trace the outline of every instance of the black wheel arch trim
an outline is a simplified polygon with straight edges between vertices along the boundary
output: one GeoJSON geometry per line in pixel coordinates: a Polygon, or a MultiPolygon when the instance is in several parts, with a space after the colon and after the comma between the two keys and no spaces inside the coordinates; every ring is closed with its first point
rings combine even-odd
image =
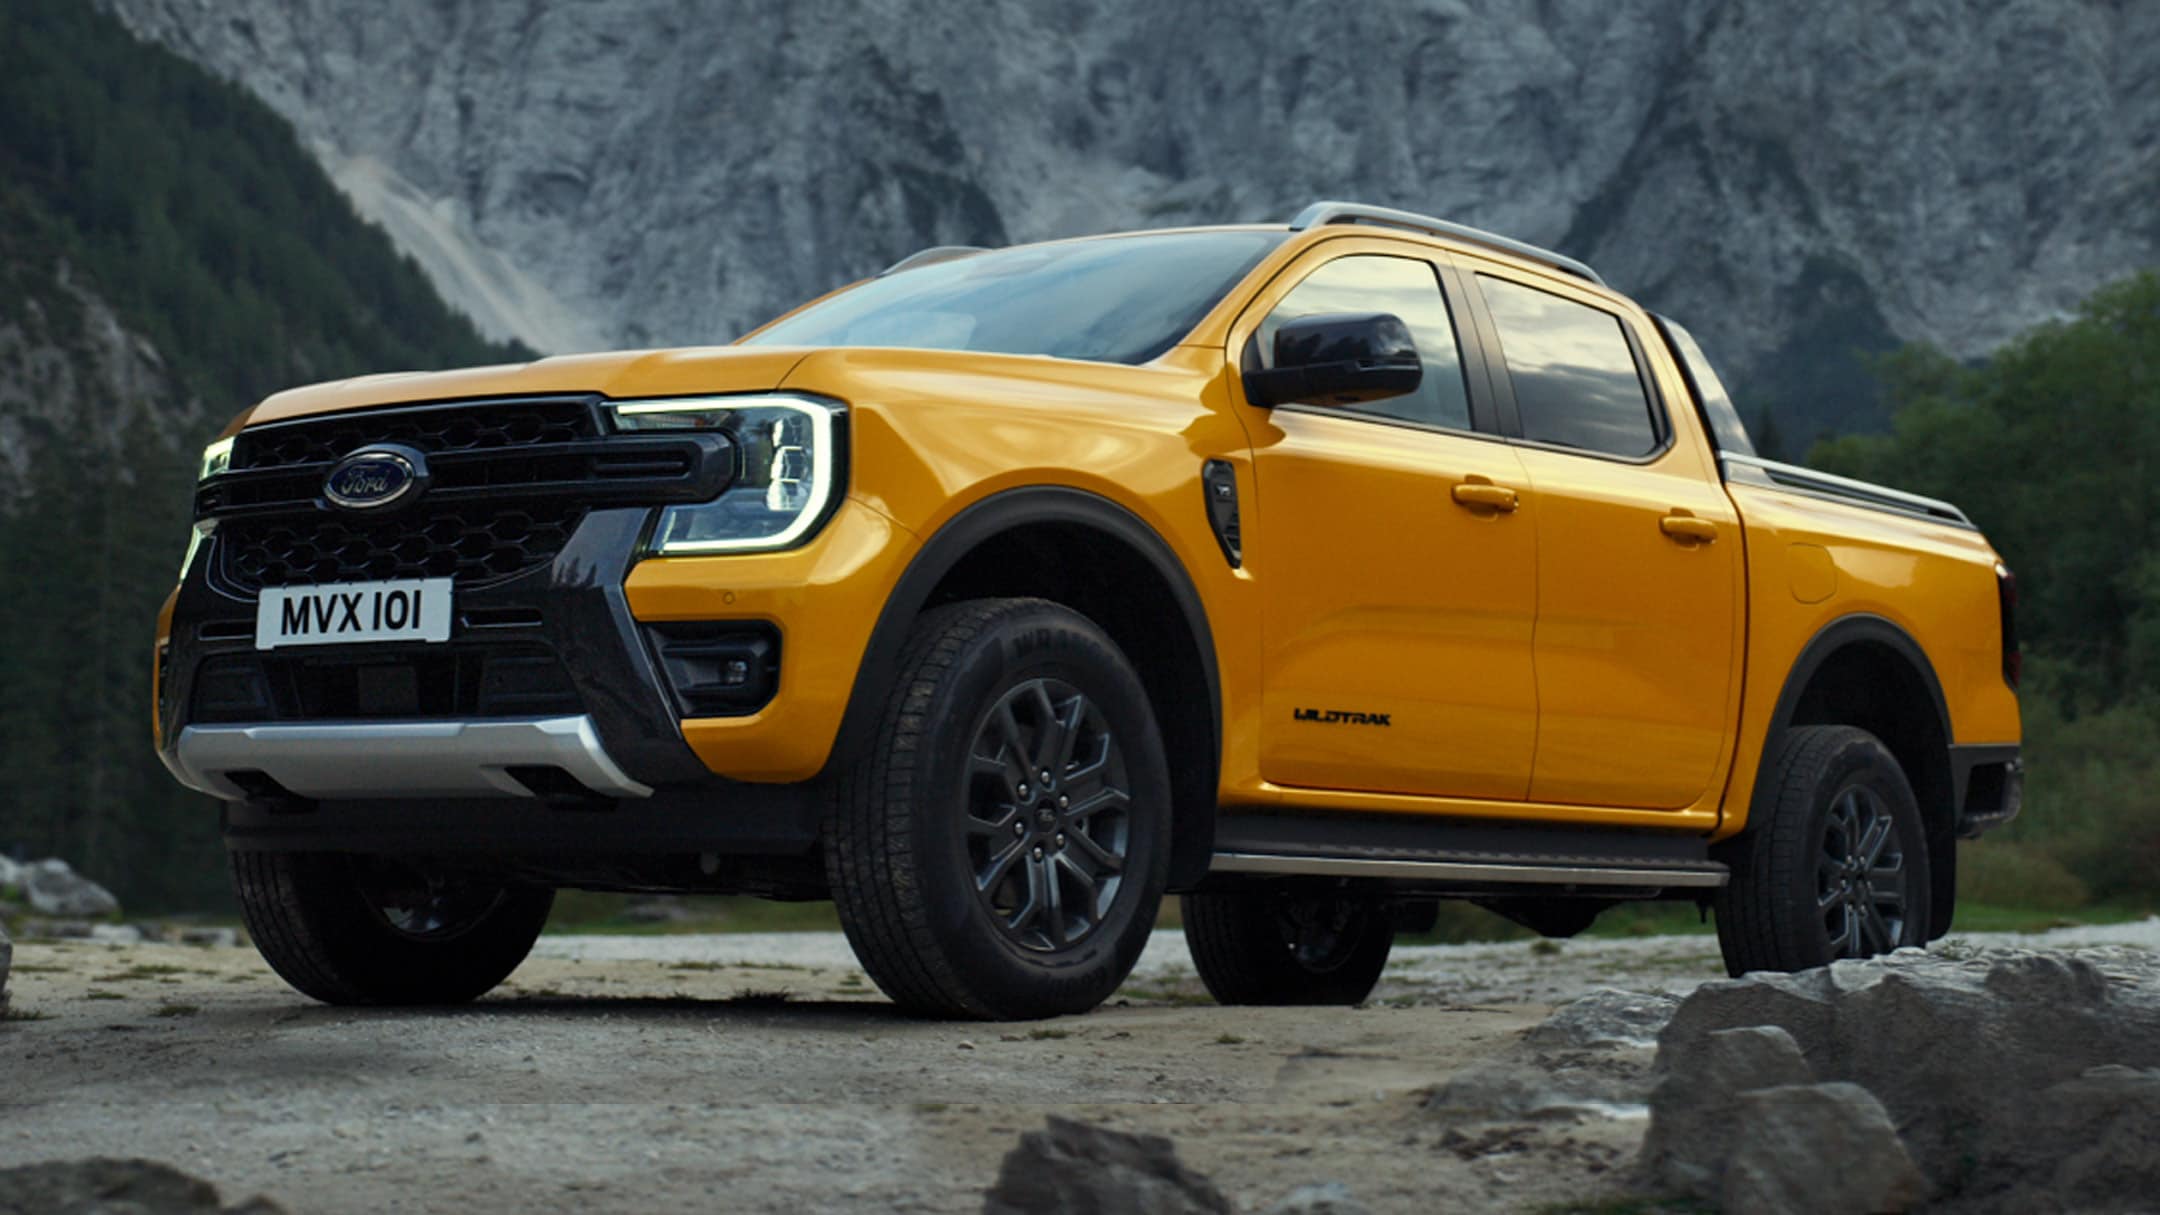
{"type": "MultiPolygon", "coordinates": [[[[1821,627],[1805,645],[1787,673],[1762,742],[1763,758],[1767,760],[1772,743],[1792,724],[1802,697],[1826,662],[1854,644],[1882,644],[1906,662],[1928,693],[1943,746],[1938,774],[1907,773],[1918,794],[1923,775],[1941,778],[1950,803],[1940,821],[1928,820],[1931,859],[1942,862],[1930,867],[1941,872],[1935,879],[1933,933],[1947,930],[1954,893],[1954,835],[1964,792],[1964,775],[1952,764],[1954,732],[1937,673],[1923,647],[1904,628],[1888,618],[1872,613],[1853,613],[1838,618],[1821,627]]],[[[1755,810],[1768,802],[1772,775],[1766,762],[1759,764],[1750,793],[1748,826],[1753,828],[1755,810]]]]}
{"type": "Polygon", "coordinates": [[[1182,560],[1154,528],[1124,506],[1095,493],[1065,486],[1031,486],[1000,491],[968,506],[925,539],[885,600],[859,666],[826,771],[857,754],[875,729],[878,712],[897,673],[900,654],[914,623],[943,579],[981,544],[1017,527],[1047,523],[1074,525],[1098,531],[1139,553],[1170,588],[1197,653],[1207,690],[1210,748],[1205,758],[1208,796],[1203,805],[1178,808],[1171,866],[1171,890],[1197,882],[1206,872],[1213,849],[1214,794],[1218,778],[1222,740],[1221,692],[1215,648],[1204,605],[1182,560]]]}

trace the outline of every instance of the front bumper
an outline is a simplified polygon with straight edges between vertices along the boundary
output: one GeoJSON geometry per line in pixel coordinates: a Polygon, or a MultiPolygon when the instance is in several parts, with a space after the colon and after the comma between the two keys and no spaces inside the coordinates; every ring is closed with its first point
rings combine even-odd
{"type": "Polygon", "coordinates": [[[566,791],[620,799],[708,783],[714,775],[689,746],[622,587],[650,511],[622,507],[590,511],[551,564],[488,585],[458,588],[451,641],[437,645],[312,647],[304,654],[261,655],[254,647],[255,597],[221,586],[208,550],[193,563],[175,597],[158,665],[159,754],[182,783],[227,800],[362,797],[542,797],[566,791]],[[350,691],[376,681],[413,704],[433,711],[367,721],[368,697],[350,691]],[[338,680],[343,692],[327,697],[322,688],[338,680]]]}

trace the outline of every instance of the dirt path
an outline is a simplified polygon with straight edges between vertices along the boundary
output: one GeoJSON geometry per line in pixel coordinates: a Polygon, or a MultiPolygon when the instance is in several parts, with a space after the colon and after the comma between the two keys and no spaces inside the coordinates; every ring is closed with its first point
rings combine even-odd
{"type": "Polygon", "coordinates": [[[159,1159],[216,1182],[231,1199],[261,1192],[298,1213],[560,1208],[628,1212],[694,1205],[748,1211],[972,1211],[1014,1138],[1054,1108],[1123,1128],[1165,1133],[1246,1210],[1261,1210],[1300,1184],[1340,1180],[1375,1210],[1522,1209],[1598,1194],[1640,1138],[1640,1112],[1516,1124],[1468,1124],[1425,1111],[1425,1091],[1469,1065],[1502,1053],[1553,1005],[1603,985],[1680,990],[1717,975],[1714,941],[1685,938],[1401,949],[1372,1005],[1361,1009],[1222,1009],[1206,1003],[1175,934],[1163,934],[1113,1005],[1088,1016],[1017,1025],[918,1023],[897,1016],[866,983],[837,935],[794,934],[690,937],[551,937],[497,996],[455,1012],[360,1012],[316,1006],[284,988],[249,949],[30,943],[17,948],[14,1003],[44,1018],[0,1026],[0,1165],[103,1154],[159,1159]]]}

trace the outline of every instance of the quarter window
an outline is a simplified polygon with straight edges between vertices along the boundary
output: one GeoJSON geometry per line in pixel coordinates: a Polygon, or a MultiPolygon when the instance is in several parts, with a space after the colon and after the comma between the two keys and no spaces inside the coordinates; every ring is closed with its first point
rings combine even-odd
{"type": "Polygon", "coordinates": [[[1255,333],[1256,354],[1262,367],[1272,367],[1275,333],[1286,321],[1317,314],[1386,312],[1400,318],[1409,329],[1424,366],[1418,390],[1407,395],[1336,408],[1446,428],[1470,430],[1467,392],[1455,330],[1433,266],[1426,261],[1382,255],[1354,255],[1330,261],[1314,271],[1277,304],[1255,333]]]}
{"type": "Polygon", "coordinates": [[[1634,356],[1618,316],[1560,296],[1509,281],[1479,275],[1480,286],[1498,332],[1524,439],[1626,458],[1646,457],[1659,446],[1658,431],[1634,356]]]}

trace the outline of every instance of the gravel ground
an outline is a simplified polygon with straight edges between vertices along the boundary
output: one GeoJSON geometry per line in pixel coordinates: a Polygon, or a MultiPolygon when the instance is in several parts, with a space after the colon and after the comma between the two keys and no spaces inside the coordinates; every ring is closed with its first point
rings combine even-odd
{"type": "MultiPolygon", "coordinates": [[[[1399,948],[1374,1002],[1361,1009],[1222,1009],[1207,1002],[1175,933],[1160,934],[1119,998],[1090,1016],[1027,1024],[934,1024],[900,1018],[869,986],[837,934],[547,938],[500,993],[454,1011],[363,1011],[320,1007],[287,990],[248,949],[24,943],[17,948],[14,1005],[43,1017],[0,1025],[0,1165],[99,1155],[151,1157],[215,1181],[230,1199],[264,1193],[296,1213],[551,1208],[630,1212],[691,1205],[754,1211],[973,1211],[1015,1137],[1053,1111],[1174,1137],[1185,1161],[1214,1178],[1245,1210],[1260,1210],[1303,1183],[1339,1180],[1377,1211],[1522,1210],[1609,1193],[1642,1134],[1640,1108],[1516,1125],[1467,1125],[1425,1110],[1426,1092],[1470,1065],[1502,1055],[1554,1006],[1603,986],[1681,992],[1720,975],[1714,940],[1700,936],[1399,948]]],[[[1953,938],[1964,946],[2160,945],[2159,920],[2030,936],[1953,938]]]]}

